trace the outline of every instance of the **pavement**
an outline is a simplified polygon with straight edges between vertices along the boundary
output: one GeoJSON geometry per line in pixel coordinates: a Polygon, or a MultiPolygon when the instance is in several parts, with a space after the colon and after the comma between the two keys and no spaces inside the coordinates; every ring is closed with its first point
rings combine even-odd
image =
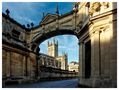
{"type": "Polygon", "coordinates": [[[20,84],[8,85],[4,87],[6,88],[78,88],[78,79],[67,79],[69,80],[64,80],[50,81],[41,82],[33,83],[24,84],[20,84]]]}

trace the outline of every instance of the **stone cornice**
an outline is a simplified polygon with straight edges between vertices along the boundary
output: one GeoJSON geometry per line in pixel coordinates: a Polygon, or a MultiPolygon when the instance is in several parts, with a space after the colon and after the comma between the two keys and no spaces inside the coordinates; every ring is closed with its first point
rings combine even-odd
{"type": "Polygon", "coordinates": [[[29,51],[24,48],[18,47],[18,45],[16,49],[14,46],[15,45],[10,45],[6,44],[8,45],[3,44],[2,47],[2,49],[7,51],[14,52],[24,55],[28,55],[27,56],[29,55],[29,51]]]}
{"type": "Polygon", "coordinates": [[[116,9],[106,12],[100,14],[95,16],[90,17],[90,21],[91,21],[104,17],[108,15],[110,15],[114,13],[117,13],[117,9],[116,9]]]}

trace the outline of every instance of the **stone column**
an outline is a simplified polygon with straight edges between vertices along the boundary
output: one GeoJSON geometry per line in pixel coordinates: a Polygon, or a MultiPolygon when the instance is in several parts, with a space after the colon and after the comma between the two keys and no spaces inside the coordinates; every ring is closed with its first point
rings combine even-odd
{"type": "Polygon", "coordinates": [[[42,64],[41,57],[42,56],[39,56],[38,65],[38,79],[40,79],[41,72],[40,71],[40,65],[42,64]]]}
{"type": "Polygon", "coordinates": [[[30,59],[29,60],[29,64],[27,65],[30,65],[30,75],[33,79],[36,75],[36,54],[31,52],[29,55],[30,59]]]}
{"type": "Polygon", "coordinates": [[[6,62],[6,76],[9,77],[11,76],[11,52],[7,52],[7,56],[5,57],[7,57],[6,62]]]}
{"type": "Polygon", "coordinates": [[[93,79],[94,75],[94,70],[95,72],[94,65],[95,60],[94,57],[94,52],[95,54],[94,49],[95,51],[94,44],[94,34],[92,34],[91,37],[91,76],[93,79]]]}
{"type": "Polygon", "coordinates": [[[36,78],[38,78],[39,74],[38,70],[39,72],[38,68],[39,70],[39,65],[38,60],[39,62],[39,56],[37,54],[36,59],[36,78]]]}
{"type": "Polygon", "coordinates": [[[96,31],[94,34],[94,51],[91,53],[94,53],[94,57],[93,66],[93,70],[94,74],[93,72],[94,77],[97,77],[95,78],[99,77],[100,73],[100,36],[99,31],[96,31]]]}
{"type": "Polygon", "coordinates": [[[106,47],[105,40],[105,32],[103,31],[101,31],[100,36],[100,53],[101,59],[100,57],[101,61],[101,74],[100,72],[101,77],[104,77],[104,71],[105,67],[104,69],[105,65],[105,50],[107,46],[106,47]]]}
{"type": "Polygon", "coordinates": [[[105,50],[104,48],[105,53],[105,57],[104,64],[105,62],[104,70],[105,78],[109,78],[110,76],[110,50],[111,52],[110,45],[111,45],[110,40],[110,30],[105,30],[104,34],[105,32],[105,50]]]}
{"type": "Polygon", "coordinates": [[[80,45],[79,50],[79,60],[80,64],[79,62],[80,69],[79,67],[80,70],[79,71],[80,78],[84,78],[85,76],[85,64],[84,55],[85,51],[84,53],[85,49],[84,51],[84,46],[83,42],[80,42],[79,45],[80,45]]]}
{"type": "Polygon", "coordinates": [[[31,72],[31,68],[30,57],[27,57],[27,62],[26,60],[27,65],[26,63],[27,67],[26,65],[27,71],[27,75],[29,78],[31,74],[30,70],[31,72]]]}
{"type": "Polygon", "coordinates": [[[23,79],[26,74],[26,56],[23,56],[23,79]]]}

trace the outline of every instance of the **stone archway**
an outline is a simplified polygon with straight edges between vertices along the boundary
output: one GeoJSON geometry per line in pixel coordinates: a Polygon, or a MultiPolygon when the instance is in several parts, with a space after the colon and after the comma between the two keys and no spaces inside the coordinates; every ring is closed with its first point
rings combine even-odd
{"type": "Polygon", "coordinates": [[[31,49],[33,50],[37,50],[37,49],[42,42],[52,37],[60,35],[68,35],[66,34],[71,35],[73,35],[77,37],[78,40],[78,35],[74,32],[72,30],[68,30],[64,29],[65,30],[57,30],[53,32],[52,31],[48,33],[43,36],[41,36],[41,37],[37,39],[32,42],[33,43],[31,49]]]}
{"type": "Polygon", "coordinates": [[[37,44],[38,45],[45,40],[51,37],[58,35],[68,34],[75,35],[78,37],[78,27],[79,29],[78,25],[76,30],[76,24],[75,20],[76,22],[76,17],[75,17],[77,12],[72,11],[70,12],[65,15],[60,16],[58,15],[51,14],[47,14],[41,22],[40,25],[41,26],[34,29],[34,27],[31,33],[32,34],[31,39],[31,48],[33,51],[36,50],[37,46],[38,48],[37,44]],[[68,15],[68,19],[67,17],[68,15]]]}
{"type": "MultiPolygon", "coordinates": [[[[108,58],[114,54],[110,54],[113,49],[117,47],[115,47],[111,48],[111,42],[113,42],[114,38],[112,40],[112,34],[114,35],[116,34],[112,33],[117,28],[112,28],[111,26],[112,24],[112,27],[114,22],[112,22],[114,18],[111,18],[116,12],[113,7],[112,9],[113,3],[110,3],[110,7],[110,8],[108,7],[106,8],[110,10],[108,11],[109,12],[105,12],[99,15],[99,11],[103,10],[105,8],[104,5],[105,4],[97,3],[86,3],[84,4],[88,7],[90,6],[89,12],[91,12],[91,16],[79,14],[81,13],[81,9],[80,11],[73,12],[75,11],[69,12],[69,13],[59,17],[60,16],[56,15],[55,19],[54,16],[49,14],[47,15],[41,23],[40,27],[36,28],[33,30],[32,31],[32,44],[31,49],[36,50],[37,52],[38,43],[39,43],[50,37],[57,35],[64,34],[72,34],[77,36],[79,40],[80,50],[79,48],[80,55],[79,53],[80,61],[80,78],[79,83],[87,86],[94,87],[109,87],[111,85],[116,85],[116,81],[113,76],[116,76],[116,72],[115,75],[112,72],[111,67],[114,67],[115,65],[114,63],[113,65],[109,62],[114,60],[114,59],[108,58]],[[110,46],[111,50],[109,52],[108,49],[110,46]],[[111,21],[112,23],[110,24],[109,22],[111,21]],[[52,20],[50,19],[51,17],[52,16],[52,20]],[[97,8],[96,9],[96,10],[93,9],[97,8]],[[114,82],[113,83],[113,84],[110,83],[114,82]],[[108,37],[107,35],[108,33],[108,37]]],[[[86,7],[82,8],[84,7],[81,8],[82,10],[86,7]]],[[[79,4],[82,5],[83,5],[83,3],[79,4]]],[[[116,62],[116,58],[115,58],[115,62],[116,62]]],[[[114,46],[116,43],[115,41],[115,43],[114,46]]]]}

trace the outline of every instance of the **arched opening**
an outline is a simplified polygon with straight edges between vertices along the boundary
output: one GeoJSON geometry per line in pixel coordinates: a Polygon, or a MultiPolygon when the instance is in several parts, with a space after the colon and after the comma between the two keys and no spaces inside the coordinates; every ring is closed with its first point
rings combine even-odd
{"type": "Polygon", "coordinates": [[[73,30],[72,30],[65,28],[66,29],[62,29],[50,30],[49,28],[49,32],[45,33],[43,33],[43,31],[41,36],[38,34],[33,37],[32,42],[32,47],[31,48],[34,52],[36,49],[37,47],[38,49],[38,43],[40,45],[42,42],[52,37],[60,35],[64,35],[69,34],[70,35],[74,35],[78,38],[77,32],[76,34],[73,30]],[[37,44],[37,45],[36,46],[36,44],[37,44]]]}
{"type": "MultiPolygon", "coordinates": [[[[49,28],[49,32],[45,33],[44,33],[41,35],[37,34],[37,35],[33,37],[33,41],[32,50],[37,53],[39,53],[41,49],[41,51],[42,51],[41,47],[38,46],[43,44],[41,43],[46,40],[55,36],[64,35],[68,34],[72,36],[76,36],[74,37],[77,38],[77,46],[79,43],[79,47],[81,43],[81,49],[77,48],[78,52],[79,54],[79,52],[82,54],[76,55],[81,58],[81,63],[78,63],[79,67],[82,66],[81,67],[81,69],[79,68],[78,70],[79,71],[84,72],[80,74],[80,72],[79,73],[78,77],[82,77],[82,76],[86,78],[84,79],[89,79],[91,76],[91,42],[89,38],[86,38],[85,42],[79,41],[79,36],[81,36],[80,34],[76,35],[78,34],[74,31],[76,30],[72,30],[65,28],[66,29],[62,29],[50,30],[49,28]]],[[[50,60],[46,62],[42,62],[47,65],[47,62],[51,62],[50,60]]],[[[87,30],[87,25],[83,30],[83,31],[87,30]]],[[[73,41],[69,39],[69,43],[70,43],[73,41]]],[[[49,42],[45,42],[47,46],[48,43],[49,42]]],[[[42,58],[46,59],[48,58],[44,58],[48,56],[46,56],[44,57],[42,58]]],[[[40,53],[41,55],[42,57],[42,55],[45,56],[44,55],[40,53]]],[[[41,70],[41,68],[37,69],[40,70],[41,70]]],[[[72,71],[76,71],[76,70],[72,70],[72,71]]],[[[41,57],[39,60],[40,62],[41,57]]],[[[52,72],[51,68],[50,71],[52,72]]],[[[58,65],[57,68],[59,68],[58,65]]],[[[41,72],[38,74],[39,75],[41,72]]],[[[44,70],[43,68],[42,70],[44,70]]],[[[37,72],[39,72],[38,70],[37,72]]],[[[79,62],[79,59],[78,60],[79,62]]]]}
{"type": "Polygon", "coordinates": [[[79,67],[79,51],[78,38],[74,35],[67,34],[63,35],[58,35],[45,40],[45,41],[40,44],[39,45],[40,50],[39,53],[40,57],[39,55],[38,66],[38,74],[39,72],[38,76],[40,74],[40,80],[57,79],[55,80],[60,79],[67,79],[76,78],[78,77],[79,67]],[[49,75],[46,75],[45,77],[42,75],[46,73],[47,72],[48,73],[49,71],[49,75]],[[54,77],[52,73],[54,73],[55,76],[54,77]],[[45,70],[46,72],[44,72],[45,70]],[[40,72],[39,71],[40,69],[40,72]]]}
{"type": "Polygon", "coordinates": [[[74,60],[78,61],[79,60],[78,55],[79,55],[79,51],[78,48],[79,50],[78,41],[77,37],[76,37],[73,35],[58,35],[60,36],[56,36],[46,40],[42,43],[40,45],[40,53],[48,54],[48,40],[50,44],[52,41],[53,43],[54,38],[56,43],[57,41],[58,45],[58,56],[62,55],[64,53],[62,52],[67,52],[68,56],[68,58],[71,60],[69,61],[73,60],[73,57],[74,59],[74,60]],[[72,56],[74,55],[77,57],[74,57],[72,56]]]}

